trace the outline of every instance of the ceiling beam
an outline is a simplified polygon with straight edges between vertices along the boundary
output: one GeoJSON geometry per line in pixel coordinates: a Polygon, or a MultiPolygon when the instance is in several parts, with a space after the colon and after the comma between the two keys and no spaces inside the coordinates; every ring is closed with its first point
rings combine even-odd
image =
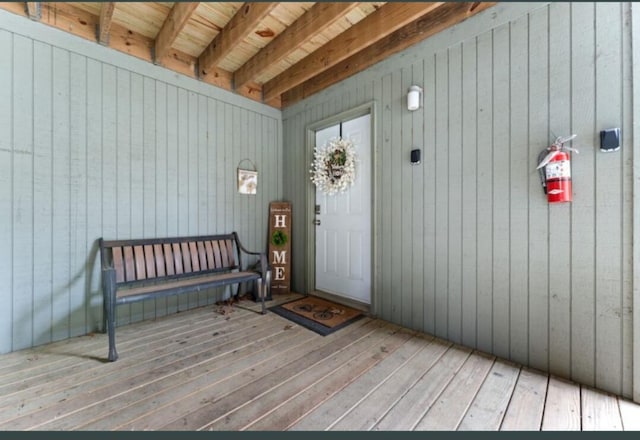
{"type": "Polygon", "coordinates": [[[271,66],[278,63],[290,54],[305,44],[312,38],[322,32],[359,4],[355,2],[318,2],[310,9],[287,28],[271,42],[249,60],[234,73],[234,84],[238,89],[256,78],[271,66]]]}
{"type": "Polygon", "coordinates": [[[115,2],[103,2],[99,19],[98,32],[98,41],[100,44],[108,46],[113,15],[115,8],[115,2]]]}
{"type": "Polygon", "coordinates": [[[268,101],[328,69],[409,23],[443,5],[443,2],[416,3],[397,3],[389,2],[312,53],[282,73],[265,83],[263,89],[263,101],[268,101]]]}
{"type": "Polygon", "coordinates": [[[41,19],[41,3],[39,2],[25,2],[26,11],[29,18],[33,20],[38,21],[41,19]]]}
{"type": "Polygon", "coordinates": [[[282,107],[284,108],[293,104],[353,75],[395,54],[484,10],[496,4],[496,2],[448,2],[441,7],[407,25],[388,36],[338,64],[288,91],[282,95],[282,107]]]}
{"type": "Polygon", "coordinates": [[[154,47],[154,62],[157,64],[162,64],[162,60],[168,53],[180,32],[181,32],[200,2],[186,2],[182,3],[175,3],[169,14],[165,20],[155,40],[154,47]]]}
{"type": "Polygon", "coordinates": [[[245,3],[241,8],[231,19],[198,58],[199,72],[200,75],[206,74],[207,70],[215,67],[239,44],[258,26],[262,19],[268,15],[278,3],[256,2],[258,3],[245,3]]]}

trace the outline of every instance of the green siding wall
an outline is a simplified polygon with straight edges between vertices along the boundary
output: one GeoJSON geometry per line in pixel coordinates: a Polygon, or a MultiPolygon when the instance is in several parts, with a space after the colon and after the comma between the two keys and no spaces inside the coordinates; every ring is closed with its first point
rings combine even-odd
{"type": "MultiPolygon", "coordinates": [[[[102,321],[102,303],[97,238],[106,239],[207,234],[237,231],[247,248],[266,248],[268,202],[282,198],[282,167],[281,112],[273,109],[9,13],[0,10],[0,143],[0,339],[0,354],[98,330],[102,321]],[[236,188],[236,168],[242,158],[250,158],[260,171],[257,196],[238,195],[236,188]]],[[[118,307],[119,325],[160,316],[215,301],[227,292],[212,291],[118,307]]]]}
{"type": "Polygon", "coordinates": [[[309,164],[304,163],[306,126],[374,99],[377,106],[377,200],[375,245],[377,249],[375,313],[384,319],[629,397],[633,394],[632,257],[632,175],[633,169],[631,11],[630,3],[502,3],[463,23],[435,36],[283,111],[284,167],[284,196],[294,205],[293,288],[304,292],[307,248],[304,238],[309,164]],[[535,169],[537,154],[559,135],[578,134],[573,146],[581,150],[572,160],[574,203],[548,206],[535,169]],[[599,152],[599,130],[613,127],[622,127],[622,149],[614,154],[599,152]],[[424,107],[413,113],[406,109],[406,91],[411,84],[424,86],[424,107]],[[408,154],[415,146],[423,149],[423,165],[411,166],[408,154]]]}

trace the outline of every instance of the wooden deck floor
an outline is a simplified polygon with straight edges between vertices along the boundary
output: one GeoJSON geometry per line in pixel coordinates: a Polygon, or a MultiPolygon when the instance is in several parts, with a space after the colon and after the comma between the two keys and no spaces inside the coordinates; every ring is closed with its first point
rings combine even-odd
{"type": "Polygon", "coordinates": [[[269,312],[264,316],[239,307],[226,316],[216,312],[217,307],[210,306],[160,319],[121,327],[117,333],[120,360],[114,363],[103,362],[108,345],[104,333],[86,336],[0,356],[0,430],[581,430],[640,430],[640,405],[587,388],[378,320],[365,318],[325,338],[269,312]]]}

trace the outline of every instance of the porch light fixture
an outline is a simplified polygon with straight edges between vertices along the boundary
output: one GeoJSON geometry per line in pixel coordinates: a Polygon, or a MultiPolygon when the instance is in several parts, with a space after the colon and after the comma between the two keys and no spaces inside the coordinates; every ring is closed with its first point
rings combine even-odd
{"type": "Polygon", "coordinates": [[[407,107],[409,111],[414,111],[421,107],[421,97],[423,90],[422,88],[416,85],[412,85],[408,90],[407,101],[407,107]]]}

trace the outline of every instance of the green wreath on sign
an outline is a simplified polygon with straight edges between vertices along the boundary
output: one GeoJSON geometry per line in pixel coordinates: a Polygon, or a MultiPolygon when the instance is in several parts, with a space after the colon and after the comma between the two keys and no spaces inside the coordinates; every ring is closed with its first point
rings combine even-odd
{"type": "Polygon", "coordinates": [[[275,246],[283,246],[287,243],[288,239],[288,237],[286,233],[282,231],[278,230],[272,234],[271,241],[271,243],[275,246]]]}

